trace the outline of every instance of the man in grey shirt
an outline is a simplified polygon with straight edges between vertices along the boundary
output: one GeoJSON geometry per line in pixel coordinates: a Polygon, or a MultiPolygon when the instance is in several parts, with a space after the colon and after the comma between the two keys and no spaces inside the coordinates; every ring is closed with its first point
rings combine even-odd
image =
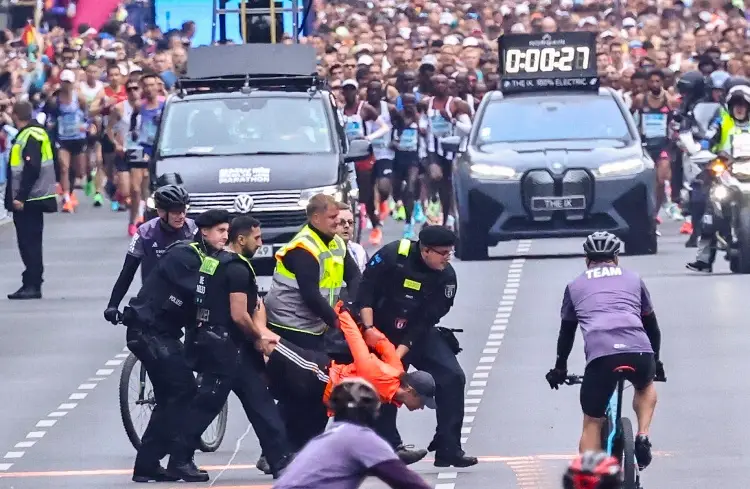
{"type": "Polygon", "coordinates": [[[651,463],[652,454],[648,434],[657,399],[653,380],[665,380],[663,366],[659,358],[661,335],[647,288],[638,275],[619,266],[618,259],[621,243],[617,237],[607,232],[595,232],[584,241],[587,270],[566,286],[562,303],[560,330],[557,345],[557,356],[555,367],[545,376],[551,388],[556,389],[567,379],[567,360],[572,350],[577,326],[581,327],[587,364],[581,385],[580,400],[584,418],[584,426],[579,447],[581,453],[590,450],[602,450],[600,433],[608,402],[615,389],[619,375],[615,370],[621,367],[627,367],[625,375],[635,388],[633,406],[638,419],[638,433],[635,443],[636,458],[642,470],[651,463]]]}
{"type": "Polygon", "coordinates": [[[334,421],[327,431],[308,442],[285,470],[272,489],[357,489],[368,475],[376,477],[395,489],[430,489],[429,485],[415,472],[410,469],[399,458],[391,446],[371,429],[380,406],[380,398],[373,386],[363,379],[353,378],[344,381],[333,389],[329,403],[334,415],[334,421]]]}

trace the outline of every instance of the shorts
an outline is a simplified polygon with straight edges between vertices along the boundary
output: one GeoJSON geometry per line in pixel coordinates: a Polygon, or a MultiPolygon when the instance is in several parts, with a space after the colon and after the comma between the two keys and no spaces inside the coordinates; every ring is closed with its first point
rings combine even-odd
{"type": "Polygon", "coordinates": [[[372,170],[375,162],[374,158],[375,157],[371,156],[363,160],[357,161],[355,164],[355,168],[357,172],[367,172],[372,170]]]}
{"type": "Polygon", "coordinates": [[[58,144],[60,149],[64,150],[70,153],[71,156],[76,156],[81,154],[85,152],[87,148],[86,143],[86,139],[77,139],[75,140],[58,140],[58,144]]]}
{"type": "Polygon", "coordinates": [[[394,170],[399,169],[405,170],[412,167],[419,165],[420,161],[419,156],[417,152],[403,151],[396,151],[394,161],[394,170]]]}
{"type": "Polygon", "coordinates": [[[580,402],[583,413],[588,416],[596,418],[604,417],[610,399],[616,388],[619,374],[613,371],[619,367],[624,366],[631,367],[634,371],[628,370],[624,372],[626,379],[631,382],[636,390],[641,390],[651,384],[655,376],[655,361],[653,353],[620,353],[597,358],[593,360],[586,366],[580,391],[580,402]]]}
{"type": "Polygon", "coordinates": [[[114,160],[114,164],[116,172],[130,172],[130,167],[124,155],[117,153],[116,152],[114,160]]]}
{"type": "Polygon", "coordinates": [[[99,143],[100,139],[100,137],[96,134],[93,135],[89,134],[86,139],[87,143],[87,147],[92,149],[99,143]]]}
{"type": "Polygon", "coordinates": [[[115,152],[115,146],[113,142],[111,140],[106,134],[102,134],[100,141],[101,141],[102,151],[105,154],[111,154],[115,152]]]}
{"type": "Polygon", "coordinates": [[[266,366],[266,372],[272,385],[283,385],[285,391],[293,393],[294,397],[301,399],[314,399],[318,401],[322,399],[329,380],[328,374],[331,361],[330,357],[324,353],[301,348],[286,340],[281,338],[270,356],[266,366]]]}
{"type": "Polygon", "coordinates": [[[442,172],[444,178],[450,178],[452,174],[453,162],[453,158],[447,158],[443,156],[436,153],[429,153],[427,158],[428,164],[437,164],[441,168],[442,172]]]}
{"type": "Polygon", "coordinates": [[[390,178],[393,173],[394,160],[388,159],[380,159],[375,161],[373,168],[373,178],[378,179],[386,178],[390,178]]]}

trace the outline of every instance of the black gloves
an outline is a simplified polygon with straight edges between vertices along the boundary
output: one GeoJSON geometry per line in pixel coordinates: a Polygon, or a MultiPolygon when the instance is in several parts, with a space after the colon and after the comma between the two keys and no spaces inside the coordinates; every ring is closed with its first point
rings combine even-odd
{"type": "Polygon", "coordinates": [[[665,382],[667,381],[665,373],[663,363],[657,359],[656,363],[655,376],[654,380],[658,382],[665,382]]]}
{"type": "Polygon", "coordinates": [[[121,318],[121,314],[116,307],[108,307],[104,312],[104,318],[109,322],[114,325],[116,325],[120,322],[121,318]]]}
{"type": "Polygon", "coordinates": [[[559,386],[565,383],[567,376],[567,370],[565,369],[554,368],[547,373],[545,377],[550,386],[550,388],[555,390],[559,389],[559,386]]]}

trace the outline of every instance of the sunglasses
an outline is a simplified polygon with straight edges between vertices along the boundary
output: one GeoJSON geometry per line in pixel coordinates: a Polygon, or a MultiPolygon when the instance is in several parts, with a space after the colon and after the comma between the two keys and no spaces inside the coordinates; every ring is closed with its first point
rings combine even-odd
{"type": "Polygon", "coordinates": [[[342,226],[353,226],[354,222],[354,220],[352,220],[341,219],[338,224],[342,226]]]}
{"type": "Polygon", "coordinates": [[[453,250],[439,251],[434,248],[428,246],[427,250],[431,252],[433,252],[439,255],[444,258],[446,258],[452,256],[454,252],[453,250]]]}

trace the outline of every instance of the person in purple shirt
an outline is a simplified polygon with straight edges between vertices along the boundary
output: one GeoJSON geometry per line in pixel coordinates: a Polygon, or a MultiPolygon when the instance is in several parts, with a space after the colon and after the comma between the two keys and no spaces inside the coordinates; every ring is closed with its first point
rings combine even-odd
{"type": "Polygon", "coordinates": [[[587,269],[566,286],[563,298],[555,367],[547,373],[546,378],[551,388],[556,389],[566,381],[568,358],[572,350],[577,326],[581,328],[587,365],[585,369],[580,394],[580,401],[584,417],[584,425],[579,447],[581,453],[591,450],[601,450],[600,433],[608,402],[615,390],[619,374],[614,371],[620,366],[630,367],[625,375],[635,388],[633,407],[638,420],[638,433],[635,443],[635,454],[641,470],[649,465],[652,459],[651,446],[648,434],[657,400],[657,394],[653,380],[666,381],[663,365],[659,358],[661,335],[649,293],[642,279],[636,273],[620,268],[618,260],[621,241],[610,232],[596,232],[587,237],[583,245],[587,269]]]}
{"type": "Polygon", "coordinates": [[[372,429],[380,407],[380,398],[373,386],[363,379],[350,377],[335,387],[330,396],[329,407],[333,414],[333,423],[325,432],[309,441],[287,467],[272,489],[358,489],[367,476],[375,476],[394,489],[430,489],[429,485],[415,472],[408,468],[391,446],[372,429]]]}
{"type": "Polygon", "coordinates": [[[186,210],[190,200],[188,192],[183,188],[177,185],[170,184],[158,188],[153,196],[156,208],[159,216],[141,225],[133,237],[129,247],[123,267],[113,288],[107,308],[104,313],[105,319],[116,325],[119,318],[118,307],[131,285],[136,272],[140,265],[143,281],[154,268],[158,260],[169,246],[178,241],[192,239],[198,229],[193,220],[186,217],[186,210]]]}

